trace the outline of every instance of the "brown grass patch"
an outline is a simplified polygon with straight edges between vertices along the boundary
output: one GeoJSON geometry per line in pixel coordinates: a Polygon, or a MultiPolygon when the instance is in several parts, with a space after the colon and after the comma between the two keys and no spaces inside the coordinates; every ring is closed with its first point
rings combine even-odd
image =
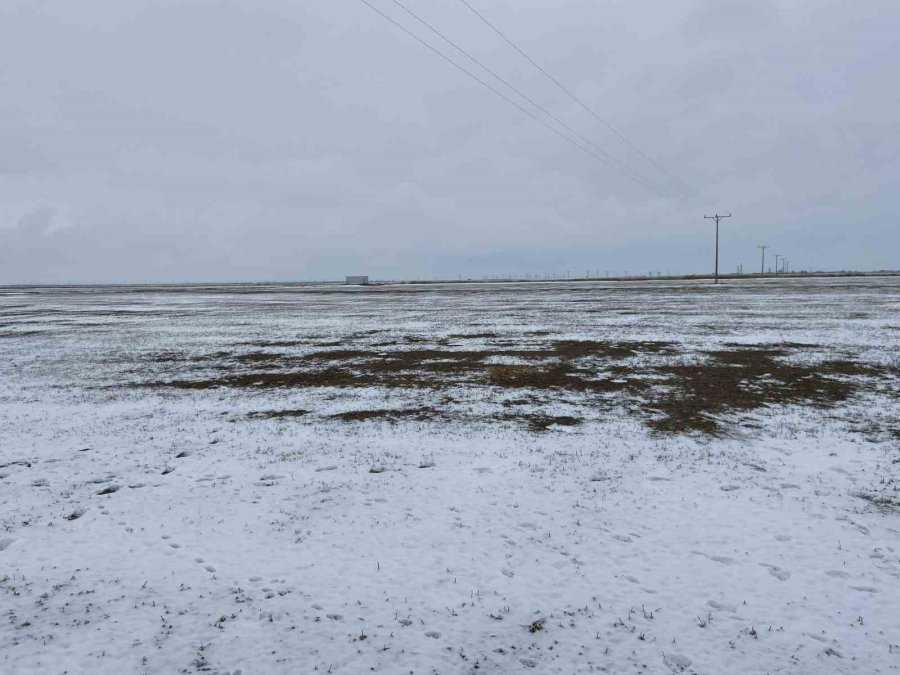
{"type": "Polygon", "coordinates": [[[494,386],[510,388],[527,388],[540,389],[555,388],[578,389],[583,388],[582,379],[573,377],[575,369],[566,364],[555,364],[550,366],[526,365],[498,365],[488,368],[488,381],[494,386]]]}
{"type": "Polygon", "coordinates": [[[597,357],[617,360],[632,357],[642,353],[674,353],[674,349],[670,343],[662,342],[638,341],[611,342],[607,341],[579,340],[566,340],[553,342],[555,354],[561,359],[571,359],[587,357],[597,357]]]}
{"type": "Polygon", "coordinates": [[[610,379],[597,380],[587,378],[588,373],[565,363],[558,363],[547,365],[502,365],[492,366],[488,371],[488,380],[491,385],[507,388],[560,389],[583,392],[604,393],[628,389],[637,390],[645,388],[650,385],[642,380],[610,379]]]}
{"type": "MultiPolygon", "coordinates": [[[[300,356],[260,350],[241,354],[221,352],[203,356],[190,356],[172,351],[159,352],[152,357],[159,363],[203,362],[204,372],[195,379],[181,378],[135,385],[190,390],[223,388],[250,389],[298,389],[316,387],[379,387],[433,389],[464,386],[522,390],[520,400],[540,405],[539,397],[569,398],[579,393],[582,405],[622,404],[623,408],[647,416],[649,426],[660,433],[685,433],[722,434],[724,414],[744,413],[774,405],[800,404],[826,408],[845,400],[858,390],[872,385],[874,377],[882,378],[881,390],[890,377],[900,375],[896,366],[880,366],[836,358],[817,364],[796,364],[785,358],[807,345],[783,344],[726,348],[705,352],[706,362],[690,363],[622,361],[635,356],[651,354],[669,357],[677,353],[673,345],[666,342],[563,340],[533,348],[449,349],[433,347],[386,350],[349,349],[323,350],[300,356]],[[519,364],[493,364],[485,361],[493,356],[521,359],[519,364]]],[[[431,407],[402,410],[375,410],[346,412],[334,417],[352,422],[367,419],[435,419],[445,415],[431,407]]],[[[272,417],[291,415],[269,410],[272,417]]]]}
{"type": "Polygon", "coordinates": [[[302,417],[308,415],[310,411],[303,409],[284,409],[282,410],[274,410],[258,411],[247,414],[249,418],[258,419],[285,419],[302,417]]]}
{"type": "Polygon", "coordinates": [[[713,359],[713,363],[669,366],[658,369],[670,377],[669,391],[656,397],[648,406],[648,410],[663,416],[648,422],[656,430],[671,433],[697,431],[713,435],[720,432],[721,424],[714,416],[722,413],[748,411],[774,404],[804,403],[819,407],[826,407],[847,399],[853,391],[852,384],[827,377],[818,366],[789,364],[775,359],[788,353],[785,347],[714,351],[708,353],[713,359]]]}
{"type": "Polygon", "coordinates": [[[27,331],[0,331],[0,339],[8,338],[12,338],[29,337],[45,334],[49,331],[35,330],[29,330],[27,331]]]}
{"type": "Polygon", "coordinates": [[[446,413],[431,407],[421,407],[408,409],[377,409],[349,411],[332,415],[330,418],[348,422],[360,422],[372,420],[383,420],[393,423],[403,420],[420,421],[428,421],[436,419],[446,419],[446,413]]]}
{"type": "Polygon", "coordinates": [[[540,432],[547,431],[552,425],[565,426],[577,426],[583,423],[582,419],[576,417],[564,415],[562,416],[556,416],[536,414],[506,414],[499,416],[499,419],[525,423],[529,429],[535,432],[540,432]]]}
{"type": "Polygon", "coordinates": [[[284,358],[284,355],[278,353],[268,352],[250,352],[233,355],[234,360],[245,363],[271,363],[284,358]]]}
{"type": "Polygon", "coordinates": [[[481,332],[483,333],[459,334],[452,334],[447,337],[450,339],[486,339],[501,338],[500,334],[493,332],[481,332]]]}
{"type": "Polygon", "coordinates": [[[313,361],[322,360],[341,361],[372,357],[377,355],[377,353],[369,351],[354,349],[346,349],[342,350],[336,350],[316,352],[305,355],[300,359],[313,361]]]}
{"type": "Polygon", "coordinates": [[[883,494],[866,492],[857,492],[852,495],[868,502],[880,510],[888,512],[900,510],[900,497],[883,494]]]}
{"type": "Polygon", "coordinates": [[[245,346],[248,346],[262,348],[286,348],[302,346],[309,343],[307,341],[301,340],[276,340],[274,341],[264,341],[241,343],[245,346]]]}
{"type": "Polygon", "coordinates": [[[158,387],[166,387],[187,390],[204,390],[222,387],[241,388],[297,388],[343,386],[351,386],[357,383],[352,372],[341,368],[328,368],[319,371],[271,372],[252,372],[215,378],[192,380],[175,380],[164,382],[152,382],[143,386],[158,387]]]}

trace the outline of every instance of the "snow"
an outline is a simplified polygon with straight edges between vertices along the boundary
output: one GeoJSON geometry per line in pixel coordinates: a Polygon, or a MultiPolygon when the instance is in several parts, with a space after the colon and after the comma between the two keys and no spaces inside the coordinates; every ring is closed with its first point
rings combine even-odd
{"type": "MultiPolygon", "coordinates": [[[[895,387],[862,392],[833,409],[774,405],[731,419],[725,436],[659,435],[628,409],[592,409],[579,394],[547,405],[553,415],[579,414],[585,422],[537,432],[495,416],[514,392],[464,385],[449,390],[451,416],[433,420],[343,422],[330,416],[350,410],[435,406],[448,393],[385,388],[211,389],[186,391],[126,385],[177,377],[180,365],[147,359],[164,351],[203,355],[260,341],[316,343],[266,348],[282,354],[363,347],[412,334],[430,343],[452,334],[494,332],[509,340],[543,330],[563,339],[670,340],[689,353],[730,342],[752,345],[788,341],[812,345],[796,358],[849,353],[870,363],[896,364],[900,339],[900,279],[865,278],[730,283],[718,288],[682,282],[428,286],[398,290],[309,288],[35,290],[25,296],[0,293],[0,504],[0,673],[242,672],[423,673],[882,673],[900,671],[900,511],[859,496],[895,494],[900,471],[900,434],[872,435],[854,430],[869,421],[896,428],[900,413],[895,387]],[[248,412],[291,409],[311,411],[297,417],[256,419],[248,412]]],[[[192,363],[191,377],[207,376],[216,366],[192,363]]]]}

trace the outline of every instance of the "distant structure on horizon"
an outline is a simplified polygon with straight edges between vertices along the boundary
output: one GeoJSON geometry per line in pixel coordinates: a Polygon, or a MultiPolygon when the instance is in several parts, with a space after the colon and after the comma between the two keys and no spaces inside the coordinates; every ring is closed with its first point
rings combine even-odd
{"type": "Polygon", "coordinates": [[[345,285],[369,285],[369,276],[346,276],[345,285]]]}

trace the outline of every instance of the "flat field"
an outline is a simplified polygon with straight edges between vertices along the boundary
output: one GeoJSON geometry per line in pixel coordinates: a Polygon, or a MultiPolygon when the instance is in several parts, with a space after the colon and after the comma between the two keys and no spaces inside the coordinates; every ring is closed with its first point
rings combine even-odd
{"type": "Polygon", "coordinates": [[[466,284],[356,288],[281,286],[0,289],[0,672],[5,673],[545,673],[886,673],[900,669],[900,277],[702,282],[466,284]]]}

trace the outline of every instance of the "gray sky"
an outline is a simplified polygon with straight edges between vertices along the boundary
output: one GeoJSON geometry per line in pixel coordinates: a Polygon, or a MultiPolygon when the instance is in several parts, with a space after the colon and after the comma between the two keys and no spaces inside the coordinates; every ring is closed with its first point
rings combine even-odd
{"type": "MultiPolygon", "coordinates": [[[[760,242],[787,256],[795,269],[900,268],[900,86],[900,4],[895,0],[652,0],[468,0],[638,147],[700,194],[694,198],[655,193],[587,156],[432,54],[356,0],[4,0],[0,5],[0,283],[324,279],[358,272],[380,278],[445,277],[597,270],[621,273],[712,271],[713,226],[703,213],[734,212],[722,226],[721,269],[758,269],[760,242]]],[[[456,0],[403,0],[409,7],[601,147],[659,183],[667,179],[553,86],[456,0]]],[[[452,52],[388,0],[369,0],[448,53],[452,52]]]]}

